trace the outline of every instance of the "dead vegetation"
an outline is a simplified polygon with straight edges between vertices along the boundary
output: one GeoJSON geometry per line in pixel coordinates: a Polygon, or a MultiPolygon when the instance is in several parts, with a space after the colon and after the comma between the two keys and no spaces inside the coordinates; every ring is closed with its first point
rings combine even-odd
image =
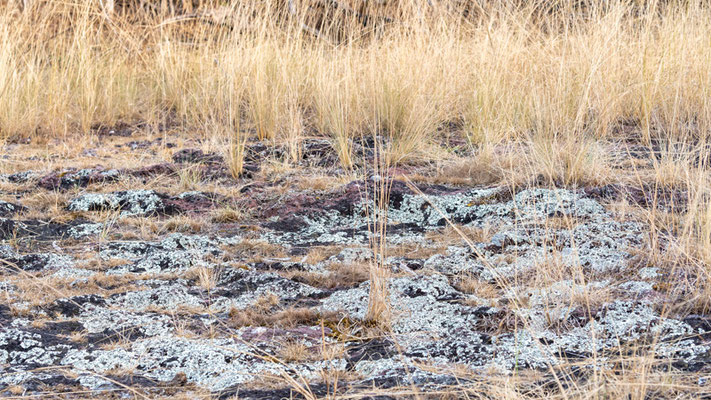
{"type": "MultiPolygon", "coordinates": [[[[205,1],[199,6],[132,14],[120,9],[108,13],[93,3],[37,2],[22,12],[3,3],[0,13],[0,135],[9,147],[29,140],[34,148],[30,155],[9,149],[11,163],[0,163],[3,173],[39,166],[47,170],[62,167],[61,160],[74,159],[78,167],[100,159],[120,165],[128,161],[101,147],[104,128],[138,123],[149,140],[173,134],[191,140],[198,137],[224,156],[232,178],[244,178],[245,144],[254,140],[287,145],[281,160],[264,160],[258,175],[268,181],[298,175],[299,142],[313,134],[330,139],[344,173],[335,175],[306,174],[277,187],[274,192],[329,190],[353,178],[359,160],[353,145],[358,139],[381,135],[388,141],[380,171],[386,175],[391,167],[433,164],[434,170],[411,175],[412,181],[463,186],[499,185],[513,189],[532,185],[585,188],[624,184],[651,196],[643,205],[630,196],[615,200],[610,207],[618,214],[640,218],[650,230],[639,265],[659,267],[666,280],[655,287],[669,298],[667,312],[679,315],[710,312],[711,287],[711,186],[707,153],[711,128],[710,9],[704,2],[618,1],[578,10],[572,1],[557,1],[558,9],[535,0],[518,7],[478,3],[467,19],[445,7],[425,8],[417,1],[402,1],[393,21],[373,29],[352,30],[303,13],[301,24],[277,24],[273,9],[249,0],[227,8],[205,1]],[[683,200],[666,204],[664,193],[673,193],[683,200]],[[101,150],[86,159],[77,156],[92,148],[101,150]],[[199,16],[188,22],[180,14],[199,16]],[[461,139],[456,143],[445,141],[444,136],[461,139]],[[641,148],[646,156],[632,155],[641,148]]],[[[566,398],[621,398],[680,397],[692,384],[650,368],[651,359],[624,357],[579,384],[564,386],[559,379],[574,374],[568,369],[543,383],[517,376],[508,381],[481,384],[491,398],[553,398],[551,384],[566,398]]],[[[182,215],[159,220],[141,217],[118,217],[110,213],[69,216],[61,211],[76,192],[44,191],[23,196],[23,204],[33,209],[22,218],[50,218],[56,222],[78,217],[121,223],[121,239],[152,239],[170,232],[196,233],[207,229],[208,223],[235,224],[250,220],[250,210],[228,205],[211,211],[208,219],[182,215]]],[[[230,310],[230,327],[260,326],[292,328],[302,325],[339,325],[340,317],[296,305],[285,307],[268,295],[251,308],[230,310]]],[[[510,282],[487,283],[462,274],[451,282],[459,290],[493,303],[511,287],[542,288],[566,278],[585,285],[581,270],[562,266],[555,254],[545,263],[510,282]]],[[[22,301],[43,306],[61,297],[88,292],[111,294],[128,283],[115,276],[98,275],[83,283],[29,276],[13,280],[22,301]]],[[[491,230],[449,226],[424,236],[433,246],[405,245],[389,248],[373,242],[376,255],[425,258],[454,245],[489,242],[491,230]]],[[[303,271],[279,272],[285,277],[323,289],[352,287],[368,280],[385,282],[384,266],[330,263],[328,277],[303,271]]],[[[136,187],[168,187],[170,191],[199,190],[209,186],[197,167],[180,168],[174,176],[101,185],[102,190],[136,187]]],[[[228,249],[227,261],[261,262],[275,259],[300,261],[275,244],[246,240],[228,249]]],[[[514,293],[505,311],[481,322],[483,332],[512,332],[524,325],[511,310],[528,301],[524,290],[514,293]]],[[[571,311],[588,315],[615,295],[609,287],[566,293],[571,311]]],[[[284,343],[282,359],[305,361],[318,359],[301,343],[284,343]]],[[[216,271],[198,268],[186,275],[208,292],[215,287],[216,271]]],[[[386,288],[372,298],[371,320],[387,319],[386,288]]],[[[159,162],[170,159],[171,150],[161,143],[137,158],[159,162]]],[[[316,247],[305,256],[308,263],[322,262],[342,249],[316,247]]],[[[577,222],[553,217],[540,223],[544,229],[570,229],[577,222]]],[[[101,271],[126,260],[91,261],[87,268],[101,271]]],[[[441,396],[477,395],[477,391],[455,388],[441,396]]],[[[373,230],[387,233],[373,214],[373,230]]],[[[11,386],[9,393],[19,396],[21,388],[11,386]]],[[[372,196],[386,196],[384,188],[372,196]]]]}
{"type": "Polygon", "coordinates": [[[278,297],[267,295],[258,299],[255,304],[248,308],[243,310],[235,309],[230,310],[229,314],[231,318],[230,325],[235,328],[246,326],[264,326],[281,328],[285,329],[294,328],[301,325],[308,326],[317,326],[327,321],[334,322],[338,322],[341,318],[338,313],[320,313],[310,308],[294,306],[284,307],[280,307],[278,297]]]}
{"type": "Polygon", "coordinates": [[[327,289],[338,289],[353,287],[369,279],[368,270],[369,265],[365,263],[331,263],[326,267],[329,272],[327,275],[320,273],[297,271],[282,273],[282,275],[298,282],[302,282],[318,288],[327,289]]]}

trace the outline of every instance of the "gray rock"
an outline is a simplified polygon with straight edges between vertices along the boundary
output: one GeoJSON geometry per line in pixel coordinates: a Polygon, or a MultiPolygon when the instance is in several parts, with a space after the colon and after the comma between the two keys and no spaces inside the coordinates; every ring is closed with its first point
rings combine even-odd
{"type": "Polygon", "coordinates": [[[6,217],[22,212],[26,211],[26,208],[20,205],[0,200],[0,217],[6,217]]]}
{"type": "Polygon", "coordinates": [[[85,212],[103,210],[111,210],[120,211],[121,216],[150,215],[166,211],[166,205],[164,201],[165,196],[159,194],[152,190],[130,190],[103,194],[95,193],[90,193],[82,195],[72,200],[67,207],[67,210],[77,212],[85,212]]]}

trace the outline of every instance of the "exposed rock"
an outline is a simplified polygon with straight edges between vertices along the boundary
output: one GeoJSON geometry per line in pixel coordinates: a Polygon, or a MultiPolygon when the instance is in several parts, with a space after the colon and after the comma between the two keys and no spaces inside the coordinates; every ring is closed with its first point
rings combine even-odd
{"type": "Polygon", "coordinates": [[[203,209],[211,207],[214,203],[213,197],[207,194],[199,192],[188,192],[172,197],[150,190],[130,190],[103,194],[99,193],[90,193],[82,195],[72,200],[67,207],[67,211],[84,212],[106,210],[120,211],[122,216],[147,216],[159,214],[171,214],[203,209]]]}
{"type": "Polygon", "coordinates": [[[145,178],[162,175],[173,175],[176,171],[176,167],[174,164],[166,163],[160,163],[138,168],[129,172],[132,176],[145,178]]]}
{"type": "Polygon", "coordinates": [[[223,158],[221,156],[211,153],[205,153],[198,149],[183,149],[178,151],[173,154],[172,158],[175,163],[214,163],[219,164],[223,162],[223,158]]]}
{"type": "MultiPolygon", "coordinates": [[[[228,339],[189,339],[168,335],[133,342],[129,349],[101,350],[90,352],[83,350],[69,351],[60,363],[79,369],[103,373],[116,368],[134,369],[136,374],[164,382],[173,380],[180,373],[184,374],[188,381],[215,391],[219,391],[252,380],[254,376],[262,374],[277,374],[286,371],[281,364],[269,361],[264,355],[269,353],[268,349],[260,349],[228,339]]],[[[343,369],[345,365],[344,361],[320,362],[293,364],[289,366],[290,372],[299,374],[307,379],[315,377],[321,370],[331,368],[343,369]]],[[[88,386],[94,391],[100,388],[88,386]]]]}
{"type": "Polygon", "coordinates": [[[166,214],[172,211],[166,208],[164,200],[168,197],[151,190],[130,190],[105,194],[91,193],[82,195],[72,200],[67,207],[68,211],[80,212],[111,210],[120,210],[122,216],[141,215],[149,215],[161,213],[166,214]]]}
{"type": "MultiPolygon", "coordinates": [[[[711,366],[711,324],[704,314],[681,319],[659,313],[653,301],[663,295],[654,288],[666,276],[661,266],[630,267],[631,252],[643,249],[643,225],[619,220],[597,200],[604,198],[583,191],[532,188],[513,194],[503,188],[461,188],[393,182],[388,204],[373,204],[373,191],[383,178],[374,177],[325,192],[309,191],[285,195],[261,196],[278,183],[256,183],[241,192],[257,219],[246,224],[222,224],[207,235],[149,233],[159,235],[155,240],[95,241],[90,237],[112,238],[114,225],[77,220],[66,223],[0,218],[0,259],[6,261],[0,293],[8,304],[0,304],[0,390],[15,384],[38,396],[44,384],[68,385],[82,390],[119,392],[129,385],[163,396],[171,396],[171,391],[208,390],[218,397],[272,398],[291,395],[289,389],[245,389],[257,376],[272,375],[302,377],[315,393],[331,393],[321,378],[326,370],[348,378],[342,388],[388,388],[414,385],[424,392],[468,383],[452,371],[465,368],[481,377],[535,368],[545,372],[580,361],[586,369],[607,368],[626,348],[673,361],[664,365],[686,371],[703,371],[711,366]],[[320,286],[318,279],[330,280],[355,268],[364,268],[381,261],[394,275],[388,280],[393,330],[377,338],[365,337],[370,283],[320,286]],[[13,280],[20,273],[60,280],[68,292],[41,305],[34,301],[14,301],[24,286],[13,280]],[[386,258],[371,249],[373,216],[385,217],[383,206],[387,207],[387,246],[411,245],[429,256],[388,251],[386,258]],[[294,312],[294,320],[282,325],[234,328],[234,314],[262,313],[266,321],[282,312],[294,312]],[[442,247],[429,233],[446,228],[450,222],[482,233],[468,242],[446,239],[446,251],[431,255],[442,247]],[[590,308],[582,301],[598,291],[607,296],[590,308]],[[316,263],[308,251],[315,245],[329,246],[316,263]],[[10,238],[23,238],[31,249],[17,250],[10,238]],[[329,316],[319,325],[313,315],[329,316]],[[297,357],[283,358],[290,348],[297,357]],[[38,243],[73,238],[66,242],[38,243]],[[479,293],[479,286],[492,293],[479,293]]],[[[86,212],[109,209],[125,216],[157,217],[182,212],[201,213],[223,199],[211,193],[187,192],[173,197],[151,190],[131,190],[111,193],[86,193],[72,200],[65,211],[86,212]]],[[[319,139],[303,142],[301,164],[313,168],[333,162],[334,153],[328,142],[319,139]]],[[[189,148],[173,154],[175,163],[195,163],[200,172],[221,170],[220,158],[189,148]]],[[[100,181],[95,170],[80,170],[46,180],[59,188],[100,181]]],[[[289,149],[250,143],[246,162],[258,165],[264,155],[284,157],[289,149]]],[[[175,174],[177,164],[160,164],[143,170],[121,170],[119,174],[175,174]]],[[[358,151],[375,153],[365,142],[358,151]]]]}
{"type": "Polygon", "coordinates": [[[586,188],[586,194],[594,198],[610,200],[619,200],[624,199],[641,206],[650,208],[654,207],[668,211],[676,210],[677,212],[681,211],[685,211],[690,199],[688,191],[672,188],[663,187],[647,186],[640,188],[627,185],[612,184],[597,188],[586,188]]]}
{"type": "Polygon", "coordinates": [[[221,196],[214,194],[195,191],[191,191],[189,192],[185,192],[170,198],[164,201],[166,210],[179,210],[179,212],[187,213],[194,212],[199,212],[207,210],[215,206],[221,196]]]}
{"type": "Polygon", "coordinates": [[[0,264],[0,268],[8,269],[13,272],[17,272],[17,270],[32,272],[47,270],[55,270],[73,267],[73,263],[70,257],[51,253],[19,254],[8,246],[0,245],[0,257],[4,262],[0,264]]]}
{"type": "Polygon", "coordinates": [[[85,187],[91,184],[114,181],[118,180],[120,176],[120,172],[115,169],[106,170],[100,166],[95,168],[75,170],[67,170],[59,172],[53,172],[39,179],[38,186],[48,190],[63,189],[68,189],[74,187],[85,187]]]}
{"type": "Polygon", "coordinates": [[[26,208],[20,205],[7,202],[0,200],[0,217],[8,217],[13,215],[19,213],[26,211],[26,208]]]}
{"type": "Polygon", "coordinates": [[[99,233],[101,224],[93,223],[82,219],[78,219],[65,223],[37,220],[13,220],[4,218],[0,218],[0,240],[8,240],[14,238],[30,238],[36,241],[46,241],[70,238],[78,239],[87,236],[99,233]]]}
{"type": "Polygon", "coordinates": [[[47,311],[67,317],[74,317],[80,315],[84,310],[84,306],[88,304],[99,306],[104,306],[106,303],[102,296],[93,295],[86,295],[76,296],[65,299],[57,299],[54,303],[47,307],[47,311]]]}
{"type": "Polygon", "coordinates": [[[1,177],[12,183],[20,184],[29,182],[39,178],[40,175],[39,172],[32,170],[26,170],[28,171],[23,171],[7,175],[4,175],[1,177]]]}
{"type": "Polygon", "coordinates": [[[93,131],[100,136],[107,136],[130,137],[134,131],[140,128],[140,126],[132,126],[128,124],[124,123],[120,123],[113,126],[108,126],[100,125],[92,126],[93,131]]]}
{"type": "Polygon", "coordinates": [[[215,266],[206,260],[210,256],[215,256],[221,253],[220,244],[234,243],[239,240],[238,238],[214,240],[204,236],[190,236],[179,234],[171,234],[159,242],[132,241],[122,242],[110,242],[101,248],[99,255],[104,260],[116,259],[129,261],[132,263],[111,268],[108,272],[112,274],[117,274],[129,272],[136,273],[154,273],[184,271],[194,267],[215,266]]]}

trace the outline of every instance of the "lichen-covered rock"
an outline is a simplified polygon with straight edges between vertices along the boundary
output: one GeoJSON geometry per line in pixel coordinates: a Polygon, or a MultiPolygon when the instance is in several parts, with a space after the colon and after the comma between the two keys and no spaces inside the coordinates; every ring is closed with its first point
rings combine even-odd
{"type": "Polygon", "coordinates": [[[106,210],[119,211],[122,216],[148,216],[160,214],[170,214],[207,209],[215,204],[215,196],[200,192],[188,192],[172,197],[150,190],[129,190],[109,193],[87,193],[72,200],[67,207],[67,211],[80,212],[85,212],[106,210]]]}
{"type": "Polygon", "coordinates": [[[164,201],[167,197],[152,190],[130,190],[105,194],[93,193],[84,194],[72,200],[67,207],[67,211],[82,212],[110,210],[120,211],[122,216],[143,215],[150,215],[171,212],[165,206],[164,201]]]}
{"type": "Polygon", "coordinates": [[[40,175],[39,171],[30,170],[18,172],[12,174],[0,175],[0,179],[5,180],[12,183],[20,184],[29,182],[37,179],[40,175]]]}
{"type": "Polygon", "coordinates": [[[71,268],[74,264],[71,258],[65,255],[50,253],[18,254],[15,250],[8,246],[0,245],[0,258],[5,262],[0,264],[0,268],[8,269],[12,272],[16,272],[19,270],[31,272],[46,270],[55,270],[71,268]]]}
{"type": "MultiPolygon", "coordinates": [[[[275,183],[253,183],[240,192],[257,221],[206,227],[207,235],[163,234],[153,240],[116,241],[127,220],[104,224],[81,220],[65,222],[0,218],[0,258],[10,264],[2,268],[0,316],[0,397],[9,385],[19,385],[30,394],[41,395],[42,384],[64,384],[96,391],[120,391],[133,386],[162,396],[179,387],[211,391],[217,397],[242,396],[257,376],[271,375],[303,377],[317,393],[330,394],[320,372],[329,369],[349,378],[348,387],[390,388],[414,385],[424,392],[464,383],[454,372],[466,368],[475,375],[507,374],[527,368],[547,371],[579,362],[586,368],[606,368],[628,347],[646,356],[672,359],[664,365],[687,371],[700,371],[711,366],[711,323],[706,315],[677,319],[661,314],[653,302],[666,295],[657,285],[671,273],[658,265],[633,270],[630,254],[644,247],[642,224],[620,221],[599,202],[582,191],[534,188],[513,193],[501,188],[462,188],[423,185],[414,190],[403,182],[393,182],[387,213],[386,252],[374,252],[370,244],[380,233],[371,231],[373,215],[386,216],[372,201],[372,191],[379,182],[376,177],[325,192],[308,189],[291,195],[266,194],[275,183]],[[367,313],[370,282],[360,283],[372,263],[383,263],[393,275],[389,280],[392,330],[379,337],[358,337],[370,328],[360,323],[367,313]],[[61,290],[31,300],[25,279],[35,277],[61,285],[61,290]],[[477,234],[467,241],[451,237],[447,221],[467,227],[464,231],[477,234]],[[250,316],[253,311],[260,321],[247,328],[234,328],[235,316],[250,316]],[[323,323],[314,324],[313,315],[325,316],[323,323]],[[67,376],[52,373],[54,367],[67,372],[67,376]],[[348,285],[333,282],[343,275],[348,285]]],[[[107,193],[87,193],[72,200],[65,211],[112,210],[121,215],[154,218],[178,212],[200,213],[229,198],[202,192],[186,192],[173,197],[146,189],[107,193]]],[[[225,168],[208,154],[188,149],[175,154],[175,163],[189,163],[200,172],[225,168]]],[[[312,141],[305,145],[304,158],[297,162],[315,166],[332,156],[326,142],[312,141]]],[[[177,164],[160,164],[143,170],[123,170],[119,173],[143,178],[158,173],[174,176],[177,164]]],[[[98,182],[89,169],[57,176],[56,185],[98,182]]],[[[285,149],[253,143],[246,162],[256,164],[262,161],[248,157],[285,149]]],[[[289,391],[249,389],[246,396],[266,399],[289,391]]]]}
{"type": "MultiPolygon", "coordinates": [[[[566,315],[565,297],[576,294],[567,290],[572,284],[562,283],[547,293],[530,294],[530,308],[522,308],[517,311],[520,319],[527,321],[525,326],[514,332],[491,336],[478,331],[479,321],[496,310],[452,304],[452,300],[460,299],[465,296],[450,287],[442,275],[425,277],[392,279],[390,285],[390,301],[394,318],[393,325],[402,354],[412,359],[425,359],[436,364],[459,363],[475,368],[494,368],[504,371],[520,368],[546,369],[561,362],[560,357],[572,354],[598,354],[602,359],[607,352],[613,352],[621,346],[637,343],[654,344],[652,350],[658,354],[683,359],[689,364],[711,351],[711,344],[703,344],[698,341],[679,341],[675,339],[688,337],[694,330],[684,322],[662,318],[647,304],[618,302],[612,304],[583,326],[561,334],[547,328],[551,318],[556,318],[556,305],[561,305],[561,317],[566,315]],[[590,337],[596,337],[598,341],[591,341],[590,337]]],[[[323,307],[328,310],[343,310],[353,318],[364,318],[368,301],[367,282],[358,288],[335,293],[323,301],[323,307]]]]}
{"type": "MultiPolygon", "coordinates": [[[[476,327],[482,313],[476,308],[458,304],[454,301],[466,298],[463,294],[451,287],[445,277],[441,275],[394,278],[390,280],[390,302],[393,316],[392,329],[398,335],[396,339],[407,357],[434,360],[440,362],[458,362],[482,366],[491,355],[492,349],[487,335],[476,332],[476,327]]],[[[343,310],[352,318],[363,319],[366,314],[368,303],[368,281],[357,288],[335,293],[323,301],[323,308],[330,311],[343,310]]]]}
{"type": "MultiPolygon", "coordinates": [[[[394,244],[406,242],[426,244],[421,234],[425,231],[445,227],[446,221],[477,227],[500,227],[485,250],[492,252],[530,251],[531,257],[539,259],[546,254],[536,254],[546,241],[556,240],[557,245],[564,246],[562,252],[569,257],[571,263],[578,263],[595,270],[602,271],[620,267],[628,255],[625,250],[640,243],[639,226],[632,224],[621,224],[613,220],[599,203],[578,193],[566,190],[532,189],[522,191],[508,201],[491,203],[501,192],[501,188],[452,191],[439,195],[420,195],[402,190],[390,199],[387,217],[389,224],[387,232],[389,242],[394,244]],[[573,219],[572,227],[552,228],[543,223],[551,217],[573,219]]],[[[299,201],[304,211],[274,218],[264,226],[274,231],[264,235],[269,241],[295,246],[366,244],[373,233],[371,216],[379,213],[361,192],[357,198],[349,194],[347,207],[337,200],[332,207],[313,209],[308,201],[299,201]]],[[[521,269],[514,266],[512,272],[521,269]]]]}
{"type": "Polygon", "coordinates": [[[77,239],[96,234],[101,230],[97,228],[101,225],[81,219],[70,221],[65,223],[40,220],[14,220],[0,217],[0,240],[5,240],[23,238],[31,238],[36,241],[45,241],[58,240],[72,238],[77,239]]]}
{"type": "Polygon", "coordinates": [[[481,262],[477,261],[478,255],[469,248],[457,246],[449,246],[444,254],[436,254],[427,259],[424,263],[424,267],[430,269],[437,271],[441,273],[450,275],[461,274],[479,274],[485,267],[481,262]]]}
{"type": "Polygon", "coordinates": [[[119,179],[120,175],[120,171],[115,169],[106,170],[100,167],[91,168],[76,170],[67,170],[59,172],[53,172],[39,179],[38,186],[48,190],[63,189],[68,189],[74,187],[84,187],[90,184],[115,181],[119,179]]]}
{"type": "Polygon", "coordinates": [[[175,163],[216,163],[218,164],[223,162],[223,158],[217,154],[209,153],[205,153],[201,150],[197,149],[183,149],[178,151],[173,154],[172,158],[175,163]]]}
{"type": "Polygon", "coordinates": [[[88,236],[93,236],[98,235],[102,233],[104,229],[104,224],[100,223],[84,223],[76,225],[70,227],[67,232],[69,237],[77,239],[82,238],[88,236]]]}
{"type": "Polygon", "coordinates": [[[151,286],[149,289],[134,291],[129,291],[111,296],[106,302],[111,306],[133,312],[140,312],[159,309],[171,312],[186,310],[194,312],[209,311],[208,308],[215,303],[228,301],[228,300],[210,293],[206,293],[198,288],[190,287],[187,282],[179,280],[170,282],[170,281],[153,280],[149,281],[142,281],[141,284],[151,286]]]}
{"type": "Polygon", "coordinates": [[[8,217],[13,215],[19,213],[26,211],[26,208],[20,205],[0,200],[0,217],[8,217]]]}
{"type": "MultiPolygon", "coordinates": [[[[268,374],[295,373],[307,379],[314,379],[322,370],[335,369],[344,370],[345,364],[344,360],[322,361],[306,363],[294,363],[286,365],[269,360],[270,349],[261,349],[229,339],[190,339],[168,335],[133,342],[129,349],[97,350],[93,351],[79,350],[69,351],[60,363],[85,371],[104,373],[112,369],[131,369],[138,375],[164,382],[173,380],[177,374],[184,374],[189,382],[213,391],[218,391],[253,380],[255,376],[268,374]]],[[[99,389],[90,385],[90,389],[99,389]]]]}
{"type": "Polygon", "coordinates": [[[305,284],[286,279],[275,273],[260,272],[237,269],[230,269],[222,272],[219,277],[217,287],[212,293],[217,296],[212,303],[212,308],[216,310],[229,310],[230,308],[243,309],[253,305],[261,296],[270,295],[275,295],[283,302],[288,303],[298,299],[310,297],[314,298],[321,297],[326,294],[320,290],[305,284]]]}
{"type": "Polygon", "coordinates": [[[130,333],[136,334],[140,337],[149,337],[163,335],[174,331],[175,327],[174,323],[168,315],[146,312],[148,313],[131,312],[119,309],[113,309],[91,303],[82,304],[82,310],[79,316],[79,319],[86,330],[90,334],[97,334],[113,336],[114,340],[118,340],[123,335],[124,337],[130,333]]]}
{"type": "Polygon", "coordinates": [[[381,388],[390,388],[408,386],[414,385],[418,387],[431,387],[433,388],[464,384],[465,380],[446,373],[439,373],[430,368],[423,368],[411,359],[405,356],[398,356],[392,358],[376,360],[363,361],[357,364],[354,370],[367,378],[362,380],[360,383],[367,387],[375,386],[381,388]]]}
{"type": "MultiPolygon", "coordinates": [[[[441,275],[433,275],[429,276],[394,278],[390,280],[390,302],[398,306],[398,311],[404,314],[400,317],[396,317],[392,328],[399,333],[426,331],[441,331],[443,326],[449,323],[453,313],[461,313],[463,318],[467,318],[467,308],[452,304],[448,301],[460,299],[464,297],[461,293],[452,288],[445,277],[441,275]],[[445,310],[449,311],[438,313],[434,310],[445,310]]],[[[368,302],[369,282],[365,282],[357,288],[339,291],[333,294],[323,301],[323,308],[331,311],[344,310],[353,318],[364,319],[366,314],[368,302]]]]}
{"type": "Polygon", "coordinates": [[[215,266],[207,259],[211,256],[216,256],[222,253],[221,244],[235,243],[240,238],[233,238],[214,240],[204,236],[191,236],[179,234],[172,234],[157,242],[136,241],[118,242],[110,242],[101,248],[99,255],[104,260],[116,259],[130,261],[131,263],[118,266],[108,270],[109,274],[119,274],[128,272],[137,273],[154,273],[184,271],[194,267],[209,266],[215,266]]]}
{"type": "Polygon", "coordinates": [[[72,346],[66,341],[37,329],[22,328],[0,327],[0,365],[7,364],[27,370],[56,364],[72,346]]]}

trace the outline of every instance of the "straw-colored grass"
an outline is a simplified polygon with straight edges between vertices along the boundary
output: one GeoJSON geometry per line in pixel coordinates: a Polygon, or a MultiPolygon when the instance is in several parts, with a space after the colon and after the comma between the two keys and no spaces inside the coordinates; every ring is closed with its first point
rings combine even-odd
{"type": "Polygon", "coordinates": [[[74,3],[46,1],[20,12],[9,6],[2,9],[0,29],[0,131],[5,138],[90,133],[92,126],[137,121],[166,121],[211,133],[203,127],[214,124],[251,131],[259,138],[285,140],[293,134],[295,124],[338,138],[366,132],[378,126],[397,139],[401,158],[415,154],[442,123],[461,123],[473,145],[480,146],[532,136],[602,138],[619,135],[619,122],[635,121],[644,140],[657,136],[705,135],[711,120],[710,94],[711,10],[693,1],[662,8],[621,1],[564,16],[565,7],[540,21],[535,1],[520,7],[488,6],[480,18],[462,19],[415,0],[404,0],[400,17],[375,34],[359,29],[357,37],[339,42],[315,38],[259,2],[243,2],[227,10],[227,24],[219,25],[167,16],[108,14],[92,2],[74,3]]]}
{"type": "MultiPolygon", "coordinates": [[[[38,0],[21,2],[0,0],[0,141],[63,139],[94,136],[96,128],[136,123],[191,132],[221,144],[232,176],[241,176],[246,140],[265,140],[287,145],[287,162],[299,159],[299,142],[304,136],[321,135],[329,137],[345,170],[358,165],[351,144],[363,137],[383,138],[375,171],[384,174],[395,164],[441,157],[441,134],[461,133],[477,158],[465,162],[467,174],[459,180],[468,184],[502,182],[516,186],[529,183],[563,186],[591,186],[615,183],[684,191],[685,203],[663,212],[655,208],[638,210],[650,224],[649,261],[671,267],[670,276],[683,269],[688,280],[675,282],[670,294],[684,300],[678,308],[707,312],[711,301],[711,185],[706,157],[711,129],[711,7],[699,0],[521,1],[393,0],[373,3],[359,12],[387,16],[392,21],[364,26],[360,19],[325,8],[308,8],[320,0],[297,0],[292,14],[284,0],[245,0],[224,5],[208,0],[191,5],[161,1],[162,6],[138,8],[105,7],[114,2],[38,0]],[[630,141],[659,151],[650,168],[617,168],[608,152],[630,141]],[[660,252],[658,242],[670,243],[660,252]]],[[[564,398],[641,398],[662,389],[672,392],[678,387],[649,372],[647,359],[621,375],[603,372],[587,385],[572,387],[564,398]]],[[[390,317],[386,270],[376,260],[369,270],[374,289],[370,299],[369,318],[386,326],[390,317]]],[[[386,230],[380,211],[373,209],[374,253],[384,255],[386,230]]],[[[506,398],[526,397],[508,382],[486,390],[506,398]]],[[[377,202],[387,202],[387,179],[368,194],[377,202]]],[[[189,170],[180,175],[186,190],[198,184],[189,170]]]]}

